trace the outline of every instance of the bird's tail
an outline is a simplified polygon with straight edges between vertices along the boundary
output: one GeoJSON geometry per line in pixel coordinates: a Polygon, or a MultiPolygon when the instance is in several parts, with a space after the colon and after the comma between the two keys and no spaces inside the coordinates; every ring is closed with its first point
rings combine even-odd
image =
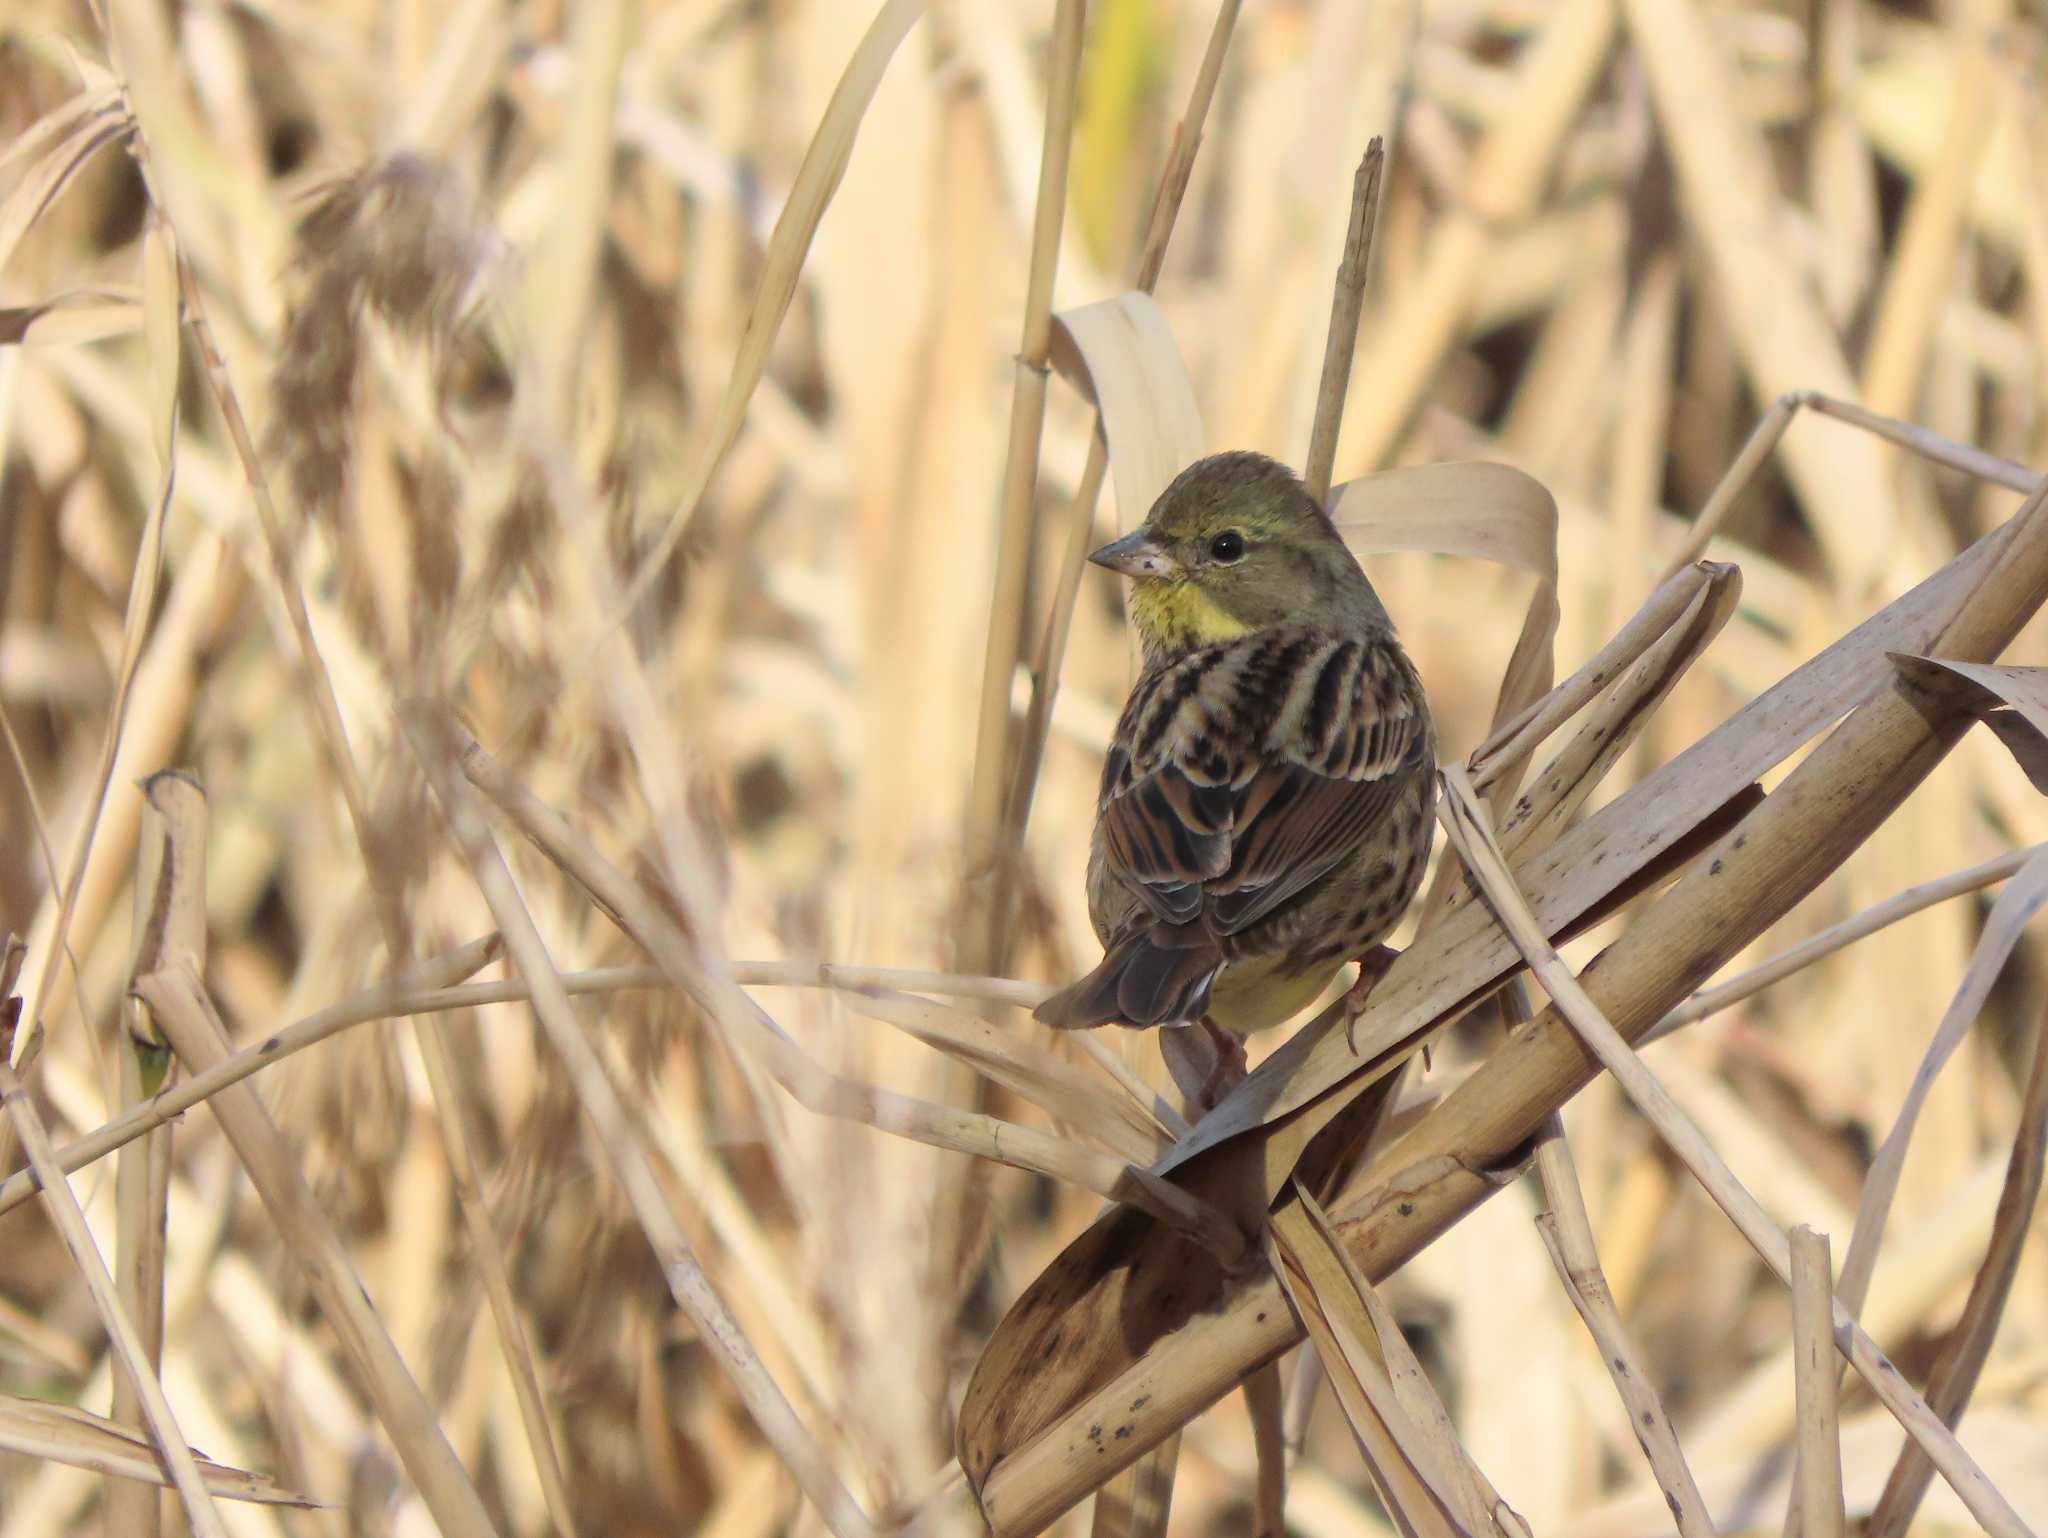
{"type": "Polygon", "coordinates": [[[1194,944],[1166,944],[1161,933],[1147,929],[1111,945],[1102,962],[1084,977],[1040,1003],[1033,1017],[1058,1029],[1083,1029],[1118,1022],[1137,1027],[1198,1022],[1207,1011],[1211,986],[1224,959],[1220,947],[1206,935],[1194,944]]]}

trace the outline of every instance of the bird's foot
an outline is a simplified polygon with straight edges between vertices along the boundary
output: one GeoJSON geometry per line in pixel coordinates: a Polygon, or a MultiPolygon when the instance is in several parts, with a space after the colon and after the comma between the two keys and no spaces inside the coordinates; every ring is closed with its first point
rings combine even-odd
{"type": "Polygon", "coordinates": [[[1347,1045],[1356,1053],[1356,1043],[1352,1033],[1358,1019],[1363,1015],[1372,992],[1400,953],[1391,947],[1381,944],[1358,957],[1359,975],[1344,997],[1343,1002],[1347,1045]]]}
{"type": "Polygon", "coordinates": [[[1215,1051],[1216,1062],[1195,1097],[1199,1109],[1205,1113],[1213,1108],[1232,1090],[1248,1077],[1248,1061],[1244,1038],[1204,1017],[1202,1025],[1215,1051]]]}

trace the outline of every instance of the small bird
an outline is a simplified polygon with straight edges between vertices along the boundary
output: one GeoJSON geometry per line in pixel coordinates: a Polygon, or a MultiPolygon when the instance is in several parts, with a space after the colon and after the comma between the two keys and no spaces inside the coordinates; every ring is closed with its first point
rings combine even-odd
{"type": "Polygon", "coordinates": [[[1099,966],[1037,1007],[1036,1018],[1058,1028],[1207,1025],[1220,1054],[1205,1099],[1232,1058],[1242,1071],[1242,1033],[1284,1023],[1318,995],[1345,960],[1360,960],[1359,1004],[1393,954],[1381,945],[1418,890],[1432,836],[1437,741],[1420,678],[1398,642],[1385,608],[1324,510],[1288,468],[1260,454],[1233,451],[1193,463],[1161,494],[1139,529],[1092,552],[1089,560],[1134,579],[1130,609],[1144,657],[1103,766],[1087,882],[1091,920],[1106,953],[1099,966]]]}

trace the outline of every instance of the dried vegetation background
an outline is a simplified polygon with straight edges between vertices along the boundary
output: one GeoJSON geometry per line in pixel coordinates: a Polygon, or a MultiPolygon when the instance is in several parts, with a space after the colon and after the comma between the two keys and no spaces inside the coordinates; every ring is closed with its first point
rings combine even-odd
{"type": "MultiPolygon", "coordinates": [[[[0,925],[28,939],[6,1169],[37,1117],[64,1146],[140,1094],[130,1032],[164,1030],[186,1066],[222,1050],[169,992],[135,1006],[143,775],[183,766],[205,787],[209,828],[173,785],[163,795],[172,850],[203,850],[203,913],[175,935],[237,1046],[506,923],[484,849],[453,840],[444,708],[637,886],[692,968],[723,956],[787,1042],[745,1051],[736,994],[640,985],[539,1012],[520,999],[353,1025],[264,1069],[233,1107],[190,1109],[169,1133],[161,1282],[114,1277],[130,1299],[161,1294],[163,1397],[186,1443],[324,1506],[222,1503],[201,1529],[239,1534],[821,1532],[761,1427],[771,1380],[817,1461],[875,1521],[975,1530],[953,1463],[953,1419],[973,1359],[1006,1308],[1098,1210],[1099,1143],[1032,1107],[1120,1096],[1097,1062],[1000,1009],[1038,1096],[1007,1091],[874,1017],[960,1038],[966,1015],[800,983],[818,961],[1062,980],[1093,958],[1080,884],[1097,766],[1131,661],[1111,581],[1083,576],[1020,862],[992,878],[981,843],[991,771],[984,666],[1034,656],[1057,593],[1093,417],[1067,384],[1050,384],[1034,500],[999,520],[1018,350],[1033,351],[1031,258],[1047,102],[1064,91],[1051,5],[755,3],[16,0],[0,20],[0,777],[0,925]],[[862,1123],[979,1139],[899,1097],[1005,1117],[1076,1153],[1066,1181],[935,1149],[862,1123]],[[331,1272],[307,1271],[325,1219],[397,1349],[365,1368],[331,1272]],[[766,1371],[742,1380],[678,1305],[692,1254],[766,1371]],[[459,1467],[421,1453],[422,1412],[459,1467]],[[986,936],[1001,881],[1015,914],[986,936]]],[[[1559,677],[1632,615],[1774,396],[1812,386],[2021,464],[2048,464],[2048,33],[2024,6],[1654,1],[1275,3],[1237,20],[1156,294],[1191,372],[1209,443],[1304,459],[1353,166],[1375,131],[1391,152],[1336,479],[1391,465],[1490,457],[1537,475],[1558,500],[1559,677]]],[[[1647,1049],[1643,1059],[1774,1219],[1848,1240],[1866,1172],[1977,944],[1989,896],[1953,895],[1647,1049]]],[[[1608,1286],[1723,1531],[1781,1525],[1793,1428],[1792,1303],[1609,1080],[1564,1114],[1608,1286]]],[[[1382,1289],[1476,1463],[1537,1534],[1594,1538],[1672,1530],[1620,1399],[1552,1270],[1525,1181],[1458,1224],[1382,1289]]],[[[1837,422],[1802,418],[1711,550],[1742,568],[1741,607],[1602,787],[1605,801],[2011,513],[2015,491],[1924,467],[1837,422]]],[[[1916,1384],[1937,1359],[1990,1243],[2048,988],[2033,935],[2023,938],[1921,1111],[1861,1318],[1916,1384]]],[[[1207,4],[1097,0],[1081,36],[1053,307],[1110,298],[1140,276],[1148,210],[1216,20],[1207,4]]],[[[1981,729],[1737,970],[1913,885],[2048,839],[2041,794],[1981,729]]],[[[1432,692],[1448,757],[1484,737],[1531,583],[1492,565],[1409,554],[1370,566],[1432,692]]],[[[0,1389],[104,1413],[117,1372],[82,1269],[39,1200],[0,1214],[0,1389]]],[[[2037,1530],[2048,1519],[2048,1251],[2027,1237],[1962,1440],[2037,1530]]],[[[157,1498],[98,1471],[116,1452],[15,1402],[0,1461],[0,1538],[147,1530],[157,1498]]],[[[562,972],[645,964],[600,906],[492,812],[521,904],[562,972]]],[[[1182,1438],[1171,1523],[1190,1536],[1250,1529],[1255,1438],[1235,1395],[1182,1438]]],[[[1310,1538],[1391,1531],[1327,1395],[1290,1476],[1287,1523],[1310,1538]]],[[[1848,1511],[1870,1509],[1901,1438],[1852,1378],[1841,1409],[1848,1511]]],[[[102,1160],[70,1182],[108,1261],[150,1225],[102,1160]]],[[[1455,1084],[1491,1039],[1483,1021],[1441,1043],[1414,1096],[1455,1084]]],[[[1109,1038],[1136,1073],[1166,1083],[1149,1039],[1109,1038]]],[[[1918,1527],[1973,1526],[1938,1482],[1918,1527]]],[[[1096,532],[1138,516],[1103,490],[1096,532]]]]}

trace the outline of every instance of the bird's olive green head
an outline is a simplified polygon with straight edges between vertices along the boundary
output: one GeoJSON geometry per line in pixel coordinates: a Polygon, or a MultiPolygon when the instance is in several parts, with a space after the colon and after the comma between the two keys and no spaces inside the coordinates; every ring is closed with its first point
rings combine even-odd
{"type": "Polygon", "coordinates": [[[1235,452],[1208,457],[1189,467],[1161,494],[1138,530],[1091,553],[1090,561],[1134,578],[1131,613],[1148,656],[1173,655],[1285,622],[1324,621],[1343,628],[1391,627],[1382,604],[1329,519],[1291,470],[1259,453],[1235,452]]]}

